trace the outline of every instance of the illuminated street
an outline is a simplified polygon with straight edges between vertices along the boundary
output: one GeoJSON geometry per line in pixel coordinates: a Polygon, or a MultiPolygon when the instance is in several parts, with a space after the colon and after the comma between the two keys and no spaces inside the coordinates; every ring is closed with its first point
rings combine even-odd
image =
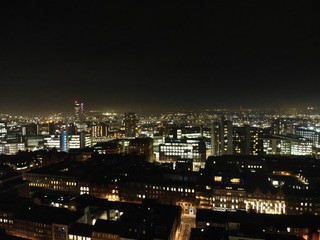
{"type": "Polygon", "coordinates": [[[192,230],[190,229],[195,227],[195,220],[196,216],[194,215],[183,215],[182,217],[181,228],[180,233],[176,239],[179,240],[185,240],[190,238],[191,231],[192,230]]]}

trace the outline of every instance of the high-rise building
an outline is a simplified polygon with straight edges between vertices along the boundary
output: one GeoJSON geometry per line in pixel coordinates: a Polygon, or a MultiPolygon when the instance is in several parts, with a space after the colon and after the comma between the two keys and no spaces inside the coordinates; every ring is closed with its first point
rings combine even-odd
{"type": "Polygon", "coordinates": [[[128,112],[126,113],[125,114],[124,124],[125,126],[125,136],[128,137],[136,137],[137,129],[137,117],[136,113],[132,112],[128,112]]]}
{"type": "Polygon", "coordinates": [[[233,129],[233,154],[240,155],[257,155],[262,154],[263,150],[262,137],[262,133],[263,133],[262,129],[254,127],[250,127],[250,125],[245,125],[241,127],[234,126],[233,129]]]}
{"type": "Polygon", "coordinates": [[[211,155],[216,156],[221,156],[221,149],[222,151],[221,144],[221,123],[219,122],[213,122],[211,128],[211,155]]]}
{"type": "Polygon", "coordinates": [[[0,140],[4,139],[7,133],[7,123],[5,122],[0,122],[0,140]]]}
{"type": "Polygon", "coordinates": [[[248,125],[246,125],[242,127],[234,126],[233,129],[233,153],[239,155],[249,155],[250,153],[250,126],[248,125]]]}
{"type": "Polygon", "coordinates": [[[221,142],[222,154],[233,154],[233,143],[232,138],[233,130],[233,125],[232,121],[228,120],[225,120],[224,115],[221,120],[221,142]]]}
{"type": "Polygon", "coordinates": [[[77,128],[77,132],[80,132],[84,130],[84,106],[83,102],[75,101],[74,104],[74,124],[75,124],[77,128]]]}

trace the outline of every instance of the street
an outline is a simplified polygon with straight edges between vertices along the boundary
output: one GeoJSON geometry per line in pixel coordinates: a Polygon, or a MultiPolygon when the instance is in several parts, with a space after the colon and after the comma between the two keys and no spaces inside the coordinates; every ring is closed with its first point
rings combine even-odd
{"type": "Polygon", "coordinates": [[[188,215],[186,214],[182,216],[181,225],[180,231],[176,238],[176,240],[188,240],[190,237],[191,232],[191,228],[194,228],[195,226],[195,215],[188,215]]]}

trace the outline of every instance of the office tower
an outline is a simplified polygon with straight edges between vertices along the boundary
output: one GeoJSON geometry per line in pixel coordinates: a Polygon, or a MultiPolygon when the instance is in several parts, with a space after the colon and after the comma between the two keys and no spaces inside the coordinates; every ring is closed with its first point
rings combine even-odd
{"type": "Polygon", "coordinates": [[[262,137],[263,139],[263,129],[255,127],[250,127],[250,155],[259,155],[263,154],[263,142],[262,137]]]}
{"type": "Polygon", "coordinates": [[[206,159],[206,147],[204,138],[192,139],[173,139],[167,138],[164,144],[159,144],[159,161],[165,163],[175,163],[179,159],[193,159],[193,169],[198,170],[204,167],[206,159]]]}
{"type": "Polygon", "coordinates": [[[61,150],[65,152],[69,151],[68,150],[68,133],[65,129],[61,134],[61,150]]]}
{"type": "Polygon", "coordinates": [[[0,140],[4,139],[7,133],[7,123],[5,122],[0,122],[0,140]]]}
{"type": "Polygon", "coordinates": [[[239,155],[249,155],[250,153],[250,126],[248,125],[244,125],[246,126],[240,127],[234,126],[233,129],[233,153],[239,155]]]}
{"type": "Polygon", "coordinates": [[[211,128],[211,151],[212,149],[211,155],[216,156],[221,156],[221,149],[222,151],[221,144],[221,132],[220,127],[221,129],[221,123],[219,122],[213,122],[211,128]]]}
{"type": "Polygon", "coordinates": [[[262,154],[263,150],[262,141],[262,133],[263,133],[262,129],[254,127],[250,127],[249,125],[245,125],[242,127],[238,127],[234,126],[233,129],[233,154],[240,155],[257,155],[262,154]]]}
{"type": "Polygon", "coordinates": [[[137,124],[137,117],[136,113],[132,112],[127,112],[126,114],[125,112],[125,117],[124,121],[125,127],[125,136],[128,137],[136,137],[137,130],[136,132],[137,124]]]}
{"type": "Polygon", "coordinates": [[[233,125],[232,121],[228,120],[225,120],[225,118],[226,117],[222,116],[221,121],[221,144],[222,154],[232,154],[233,152],[233,143],[232,138],[233,130],[233,125]]]}
{"type": "Polygon", "coordinates": [[[74,103],[74,123],[77,129],[77,132],[80,132],[84,131],[84,119],[85,121],[84,114],[84,104],[82,102],[76,101],[74,103]]]}

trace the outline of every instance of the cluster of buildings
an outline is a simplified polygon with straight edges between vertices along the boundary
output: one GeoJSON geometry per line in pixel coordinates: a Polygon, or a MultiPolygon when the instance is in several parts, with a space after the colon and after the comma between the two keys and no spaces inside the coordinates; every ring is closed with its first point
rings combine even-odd
{"type": "MultiPolygon", "coordinates": [[[[99,199],[86,194],[76,197],[63,199],[62,195],[54,195],[47,193],[44,195],[36,194],[32,197],[27,198],[22,191],[19,193],[8,186],[6,187],[1,186],[0,213],[0,239],[4,239],[8,240],[12,239],[19,240],[33,239],[72,240],[97,240],[122,239],[126,240],[133,239],[175,239],[178,234],[181,220],[181,209],[177,206],[160,204],[156,201],[146,200],[139,204],[121,202],[109,201],[105,199],[99,199]],[[11,193],[4,193],[3,190],[9,190],[11,193]]],[[[6,177],[7,181],[13,181],[10,177],[6,177]]],[[[20,178],[20,186],[24,183],[20,178]]]]}
{"type": "Polygon", "coordinates": [[[186,214],[195,214],[197,209],[209,209],[219,211],[240,211],[274,214],[283,214],[294,215],[308,212],[320,216],[320,202],[317,171],[320,165],[318,161],[313,158],[284,157],[234,156],[209,157],[204,169],[196,172],[192,171],[190,161],[181,161],[174,167],[173,165],[149,163],[135,155],[111,155],[106,155],[94,155],[88,160],[63,161],[58,163],[29,171],[23,173],[24,179],[28,181],[30,186],[36,189],[38,188],[78,195],[87,193],[96,197],[129,202],[140,202],[144,199],[156,199],[165,204],[180,205],[186,214]]]}
{"type": "Polygon", "coordinates": [[[179,161],[174,168],[173,164],[148,163],[144,157],[134,154],[99,154],[93,151],[89,158],[78,157],[89,152],[68,153],[57,162],[41,167],[19,173],[8,167],[1,167],[0,228],[4,229],[6,234],[29,239],[177,239],[183,231],[183,217],[187,216],[195,219],[195,225],[191,231],[190,239],[197,239],[205,233],[211,238],[221,236],[246,237],[253,239],[272,239],[275,234],[278,239],[288,239],[283,237],[306,237],[303,239],[319,239],[320,195],[318,171],[320,163],[316,158],[279,156],[252,156],[230,155],[209,157],[204,168],[199,171],[192,171],[190,161],[179,161]],[[279,218],[287,221],[272,221],[279,218]],[[249,225],[252,229],[246,229],[249,225]]]}
{"type": "Polygon", "coordinates": [[[194,169],[199,169],[204,166],[205,161],[208,156],[235,155],[301,155],[318,157],[319,147],[319,128],[300,119],[288,118],[274,118],[267,126],[264,121],[260,119],[261,125],[257,124],[257,120],[247,121],[241,121],[234,117],[217,116],[199,124],[196,119],[190,120],[160,117],[156,118],[139,118],[135,112],[126,112],[122,118],[87,117],[85,113],[84,104],[75,100],[73,114],[64,120],[55,121],[53,119],[29,122],[10,122],[4,118],[0,123],[0,153],[7,154],[15,154],[19,151],[49,150],[54,149],[65,152],[75,149],[94,147],[98,144],[116,140],[121,146],[119,152],[128,153],[130,139],[139,138],[152,138],[153,145],[152,161],[168,162],[175,161],[179,158],[194,159],[194,169]]]}
{"type": "MultiPolygon", "coordinates": [[[[75,101],[74,111],[68,121],[47,121],[20,124],[4,121],[0,123],[0,230],[0,239],[54,239],[58,240],[125,239],[306,239],[320,239],[320,187],[318,150],[319,146],[319,127],[289,118],[274,118],[267,127],[246,122],[240,123],[222,115],[204,124],[164,119],[139,119],[136,113],[128,112],[121,118],[114,119],[108,115],[108,121],[89,120],[85,115],[83,103],[75,101]],[[186,231],[186,218],[195,222],[188,224],[191,232],[186,231]]],[[[179,116],[180,120],[186,116],[179,116]]]]}

